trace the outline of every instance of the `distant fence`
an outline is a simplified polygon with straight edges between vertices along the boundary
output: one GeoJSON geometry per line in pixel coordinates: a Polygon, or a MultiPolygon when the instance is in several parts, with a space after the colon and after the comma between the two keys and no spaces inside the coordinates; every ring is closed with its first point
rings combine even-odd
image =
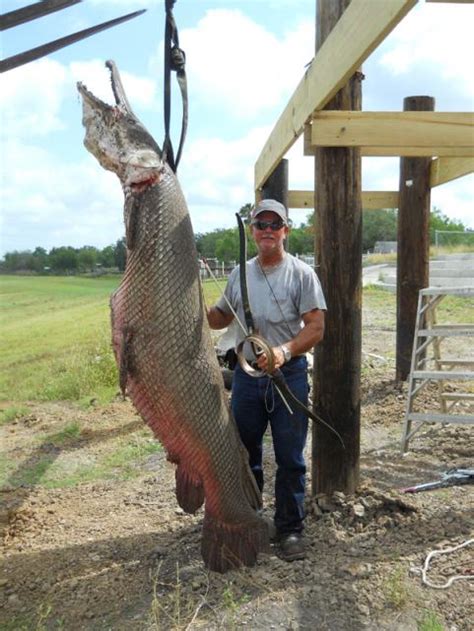
{"type": "Polygon", "coordinates": [[[228,262],[220,261],[216,258],[212,258],[210,259],[206,259],[207,264],[211,270],[211,272],[209,272],[205,264],[202,260],[199,261],[200,267],[200,276],[202,280],[204,280],[213,276],[219,278],[223,278],[227,277],[236,265],[236,261],[232,261],[228,262]]]}

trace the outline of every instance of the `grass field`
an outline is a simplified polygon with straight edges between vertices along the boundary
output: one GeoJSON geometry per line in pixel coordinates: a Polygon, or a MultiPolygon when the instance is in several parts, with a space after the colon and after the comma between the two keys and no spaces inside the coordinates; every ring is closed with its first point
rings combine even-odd
{"type": "Polygon", "coordinates": [[[1,307],[0,324],[2,332],[0,351],[0,399],[20,401],[29,400],[56,400],[69,399],[78,400],[91,395],[101,397],[110,395],[112,389],[116,389],[116,370],[110,347],[109,296],[119,283],[119,278],[43,277],[2,276],[0,280],[1,307]]]}
{"type": "MultiPolygon", "coordinates": [[[[0,401],[12,402],[14,408],[19,403],[30,400],[54,401],[63,400],[87,401],[93,398],[103,402],[113,397],[117,390],[117,373],[110,343],[110,316],[109,301],[111,293],[116,289],[120,281],[120,277],[106,277],[90,278],[74,276],[65,277],[0,276],[0,326],[2,332],[0,342],[0,401]]],[[[211,303],[217,299],[220,291],[214,282],[205,282],[206,299],[211,303]]]]}

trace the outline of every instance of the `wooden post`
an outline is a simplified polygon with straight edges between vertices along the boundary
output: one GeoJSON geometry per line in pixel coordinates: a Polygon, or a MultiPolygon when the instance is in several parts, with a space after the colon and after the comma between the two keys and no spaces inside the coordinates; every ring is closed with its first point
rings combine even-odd
{"type": "MultiPolygon", "coordinates": [[[[316,151],[315,160],[316,253],[319,265],[317,272],[323,285],[328,307],[324,340],[316,349],[314,383],[315,411],[338,431],[346,445],[344,449],[335,436],[319,424],[313,423],[312,472],[312,494],[321,493],[331,494],[335,490],[353,494],[359,482],[361,331],[362,249],[361,168],[360,149],[322,148],[316,151]]],[[[317,0],[317,48],[320,47],[351,0],[317,0]]],[[[361,110],[361,73],[356,73],[327,105],[325,109],[338,110],[361,110]]]]}
{"type": "Polygon", "coordinates": [[[278,201],[288,208],[288,159],[282,159],[279,163],[262,188],[261,199],[274,199],[278,201]]]}
{"type": "MultiPolygon", "coordinates": [[[[396,344],[396,381],[406,381],[409,375],[416,319],[419,290],[429,285],[429,229],[430,207],[430,172],[432,159],[428,157],[400,158],[400,177],[398,223],[397,272],[397,321],[396,344]]],[[[404,111],[434,111],[435,103],[433,96],[413,96],[404,99],[404,111]]]]}

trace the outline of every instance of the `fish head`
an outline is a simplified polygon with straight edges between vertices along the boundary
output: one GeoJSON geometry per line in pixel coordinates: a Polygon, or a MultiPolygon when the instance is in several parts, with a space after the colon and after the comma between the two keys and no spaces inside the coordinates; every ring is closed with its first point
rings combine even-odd
{"type": "Polygon", "coordinates": [[[112,88],[116,102],[115,106],[104,102],[93,94],[80,82],[76,85],[82,98],[83,110],[82,120],[85,131],[84,145],[96,158],[105,169],[115,172],[119,178],[125,191],[139,192],[159,182],[165,167],[161,151],[156,142],[133,112],[125,95],[117,69],[113,62],[106,62],[111,72],[112,88]]]}

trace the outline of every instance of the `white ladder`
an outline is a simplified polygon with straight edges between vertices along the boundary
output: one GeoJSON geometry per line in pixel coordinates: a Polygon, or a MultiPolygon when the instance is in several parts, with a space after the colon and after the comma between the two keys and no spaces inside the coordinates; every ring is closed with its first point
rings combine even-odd
{"type": "Polygon", "coordinates": [[[462,324],[437,324],[436,308],[446,296],[474,297],[474,287],[459,287],[453,288],[433,287],[420,290],[408,388],[408,396],[401,447],[402,453],[407,450],[409,441],[416,432],[427,422],[474,424],[474,414],[456,413],[458,404],[463,402],[472,407],[474,403],[474,392],[446,392],[444,386],[447,381],[474,381],[474,323],[462,324]],[[418,394],[430,383],[437,383],[439,395],[439,408],[433,411],[415,412],[415,401],[418,394]],[[462,336],[466,337],[465,351],[471,350],[471,358],[454,357],[441,358],[441,343],[444,339],[462,336]],[[434,352],[430,357],[426,351],[434,352]]]}

